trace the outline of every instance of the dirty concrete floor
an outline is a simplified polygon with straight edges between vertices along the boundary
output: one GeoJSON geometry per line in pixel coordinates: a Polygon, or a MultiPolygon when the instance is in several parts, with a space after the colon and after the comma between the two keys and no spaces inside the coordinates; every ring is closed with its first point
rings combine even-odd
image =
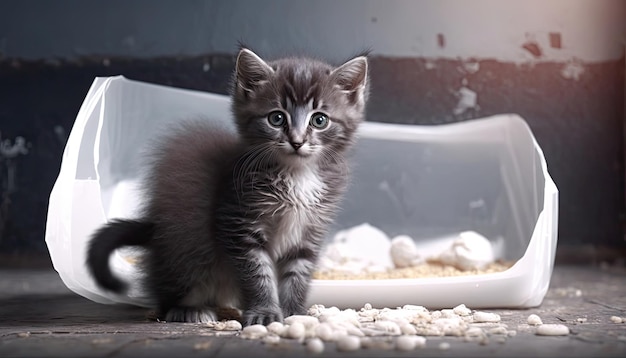
{"type": "MultiPolygon", "coordinates": [[[[55,271],[48,269],[1,269],[0,274],[0,357],[224,357],[245,356],[268,357],[312,356],[301,343],[285,339],[277,346],[266,345],[260,341],[246,340],[234,335],[222,335],[204,326],[194,324],[164,323],[153,320],[148,310],[140,308],[97,304],[73,293],[66,288],[55,271]]],[[[465,341],[458,337],[427,337],[426,347],[410,352],[390,350],[361,350],[354,352],[338,352],[334,344],[326,344],[323,357],[398,357],[421,356],[448,357],[498,357],[502,356],[549,357],[560,356],[583,357],[622,357],[626,351],[626,323],[613,323],[610,316],[626,317],[626,269],[622,266],[574,266],[556,265],[549,291],[540,307],[520,310],[499,309],[483,310],[500,314],[503,323],[518,333],[501,343],[491,340],[486,344],[465,341]],[[527,325],[527,317],[533,313],[538,314],[545,323],[559,323],[568,326],[571,332],[568,336],[536,336],[534,327],[527,325]],[[445,351],[439,348],[440,342],[448,342],[451,347],[445,351]]]]}

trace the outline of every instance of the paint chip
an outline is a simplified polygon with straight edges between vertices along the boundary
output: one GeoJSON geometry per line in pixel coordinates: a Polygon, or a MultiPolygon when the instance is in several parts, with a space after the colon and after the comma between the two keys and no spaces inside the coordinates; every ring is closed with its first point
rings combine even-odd
{"type": "Polygon", "coordinates": [[[537,58],[541,57],[543,53],[539,45],[539,44],[534,41],[529,41],[525,43],[524,43],[522,47],[524,49],[530,53],[536,58],[537,58]]]}
{"type": "Polygon", "coordinates": [[[442,33],[438,33],[437,36],[437,41],[438,45],[440,48],[444,48],[446,44],[445,43],[445,37],[442,33]]]}
{"type": "Polygon", "coordinates": [[[562,48],[562,43],[561,34],[557,32],[553,32],[549,33],[549,38],[550,46],[551,48],[560,49],[562,48]]]}
{"type": "Polygon", "coordinates": [[[477,107],[477,97],[478,97],[477,93],[466,87],[461,87],[458,92],[459,101],[453,111],[454,115],[459,115],[463,113],[467,110],[473,108],[477,107]]]}

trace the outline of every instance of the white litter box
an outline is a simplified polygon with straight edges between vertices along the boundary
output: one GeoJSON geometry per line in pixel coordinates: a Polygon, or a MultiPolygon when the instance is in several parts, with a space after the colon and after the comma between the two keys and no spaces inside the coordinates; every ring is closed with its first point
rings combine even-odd
{"type": "MultiPolygon", "coordinates": [[[[351,185],[329,239],[338,231],[367,222],[391,236],[408,234],[419,244],[426,244],[470,230],[479,233],[491,241],[498,259],[515,262],[511,268],[498,273],[429,278],[370,280],[314,280],[308,302],[343,308],[358,308],[369,302],[375,307],[394,307],[409,304],[421,305],[432,309],[453,307],[461,303],[471,308],[517,308],[538,306],[542,301],[550,283],[557,242],[558,208],[558,191],[548,172],[545,158],[528,125],[518,115],[506,114],[454,124],[423,126],[376,123],[374,117],[362,125],[354,154],[355,162],[351,185]]],[[[232,128],[229,99],[225,96],[137,82],[118,77],[96,78],[78,114],[66,146],[59,175],[50,196],[46,234],[46,240],[54,266],[65,284],[73,291],[96,302],[145,305],[141,290],[134,285],[127,295],[114,295],[100,290],[87,273],[84,263],[86,243],[93,231],[112,217],[133,217],[139,204],[135,193],[142,146],[165,123],[185,118],[203,116],[232,128]]],[[[117,254],[110,259],[114,270],[128,281],[139,275],[134,265],[117,254]]]]}

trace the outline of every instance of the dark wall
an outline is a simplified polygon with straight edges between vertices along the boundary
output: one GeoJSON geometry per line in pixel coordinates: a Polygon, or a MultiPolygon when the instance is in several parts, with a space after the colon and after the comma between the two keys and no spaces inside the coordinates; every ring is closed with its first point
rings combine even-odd
{"type": "MultiPolygon", "coordinates": [[[[545,154],[550,172],[560,192],[559,246],[558,255],[565,259],[570,255],[589,260],[621,258],[626,248],[622,227],[624,212],[624,112],[625,64],[624,57],[580,64],[585,69],[577,76],[567,76],[562,73],[567,63],[544,61],[521,64],[498,60],[465,60],[415,56],[393,57],[374,51],[371,61],[372,95],[369,110],[369,120],[432,125],[472,119],[502,113],[517,113],[527,120],[545,154]],[[478,95],[477,105],[456,115],[452,109],[458,104],[460,87],[471,89],[478,95]]],[[[122,53],[104,44],[91,53],[78,52],[67,58],[53,56],[26,59],[18,56],[0,57],[0,138],[13,144],[17,136],[25,137],[27,153],[19,153],[13,158],[2,157],[0,164],[0,255],[48,254],[44,239],[48,196],[56,178],[65,142],[82,101],[95,77],[121,74],[133,79],[179,87],[222,93],[226,93],[233,64],[233,55],[208,51],[200,55],[192,53],[202,46],[178,55],[135,56],[131,53],[122,53]],[[106,54],[107,48],[116,54],[106,54]]],[[[119,39],[122,33],[114,29],[109,38],[104,30],[99,36],[100,41],[119,39]]],[[[30,35],[46,37],[46,30],[35,23],[30,35]]],[[[115,27],[115,19],[109,12],[109,18],[91,23],[115,27]]],[[[0,5],[0,13],[8,5],[18,3],[10,1],[0,5]]],[[[196,6],[205,7],[214,2],[200,2],[196,6]]],[[[54,39],[39,42],[50,47],[54,39]]],[[[79,23],[89,27],[90,22],[83,18],[79,23]]],[[[346,47],[343,58],[354,51],[346,47]]],[[[123,15],[128,19],[139,15],[135,13],[123,15]]],[[[120,2],[114,2],[117,9],[124,9],[120,2]]],[[[4,23],[4,33],[13,34],[4,23]]],[[[47,2],[39,10],[52,6],[47,2]]],[[[82,14],[95,9],[84,8],[82,14]]],[[[155,18],[168,18],[157,13],[155,18]]],[[[0,30],[0,51],[3,44],[0,30]]],[[[63,13],[55,7],[54,14],[63,13]]],[[[175,39],[165,39],[172,45],[175,39]]]]}
{"type": "MultiPolygon", "coordinates": [[[[588,70],[575,84],[559,75],[560,64],[545,64],[524,68],[494,61],[480,61],[480,71],[470,74],[458,72],[459,62],[449,60],[435,61],[435,70],[422,59],[391,59],[383,57],[372,57],[371,72],[373,89],[369,118],[377,121],[422,124],[436,124],[472,119],[500,113],[518,113],[527,120],[545,154],[550,172],[560,191],[559,246],[580,247],[585,250],[602,247],[625,248],[620,224],[624,209],[624,142],[623,137],[624,105],[624,66],[622,60],[587,66],[588,70]],[[467,86],[479,94],[479,106],[457,116],[448,110],[459,100],[451,88],[455,88],[462,78],[467,78],[467,86]]],[[[75,116],[94,77],[122,74],[132,79],[226,94],[233,65],[232,56],[204,56],[192,58],[171,58],[135,60],[110,58],[105,67],[99,59],[88,58],[67,62],[26,62],[11,60],[0,62],[0,120],[3,138],[25,137],[28,143],[28,153],[12,159],[16,174],[15,191],[4,191],[3,204],[7,210],[3,212],[0,248],[3,252],[46,251],[43,238],[48,196],[57,175],[65,139],[72,127],[75,116]],[[205,63],[210,63],[210,71],[202,71],[205,63]]],[[[6,178],[7,163],[2,164],[2,178],[6,178]]]]}

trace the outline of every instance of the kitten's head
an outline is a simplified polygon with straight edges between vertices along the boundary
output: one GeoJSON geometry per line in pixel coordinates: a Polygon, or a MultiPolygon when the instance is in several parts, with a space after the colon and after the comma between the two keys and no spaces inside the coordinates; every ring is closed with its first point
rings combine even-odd
{"type": "Polygon", "coordinates": [[[308,58],[284,58],[270,62],[266,62],[250,50],[244,48],[239,53],[237,59],[233,92],[233,111],[239,133],[246,144],[267,152],[267,157],[284,163],[298,165],[329,158],[341,153],[353,143],[356,129],[363,119],[369,90],[368,77],[368,65],[366,57],[359,56],[338,67],[334,67],[326,63],[308,58]]]}

